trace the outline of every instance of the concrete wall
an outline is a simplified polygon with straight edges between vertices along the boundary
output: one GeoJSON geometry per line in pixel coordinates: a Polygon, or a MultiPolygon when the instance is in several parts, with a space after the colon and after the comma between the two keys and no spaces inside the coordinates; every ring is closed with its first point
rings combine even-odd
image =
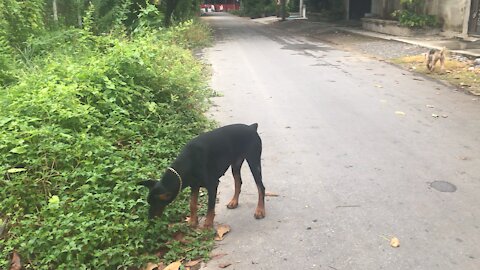
{"type": "MultiPolygon", "coordinates": [[[[432,15],[436,15],[443,24],[443,31],[460,32],[464,31],[465,25],[465,16],[468,16],[471,0],[425,0],[426,6],[425,13],[432,15]]],[[[372,0],[372,13],[381,17],[385,18],[395,10],[400,9],[400,0],[372,0]]]]}
{"type": "Polygon", "coordinates": [[[447,31],[460,32],[463,30],[464,18],[467,8],[467,3],[469,6],[472,0],[427,0],[427,13],[432,15],[436,15],[443,23],[443,30],[447,31]]]}
{"type": "Polygon", "coordinates": [[[372,13],[381,17],[386,18],[394,11],[398,9],[400,9],[400,0],[372,0],[372,13]]]}

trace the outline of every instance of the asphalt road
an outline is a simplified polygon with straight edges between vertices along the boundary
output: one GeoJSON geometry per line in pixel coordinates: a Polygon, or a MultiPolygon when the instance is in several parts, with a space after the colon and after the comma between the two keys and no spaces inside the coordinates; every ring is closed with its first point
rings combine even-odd
{"type": "Polygon", "coordinates": [[[231,231],[212,254],[227,254],[208,262],[206,269],[218,269],[223,264],[232,264],[226,269],[426,269],[449,269],[480,270],[480,102],[473,96],[454,91],[452,87],[405,71],[393,65],[298,36],[245,19],[223,14],[203,17],[215,30],[216,44],[204,52],[205,60],[212,65],[213,76],[211,86],[221,95],[215,98],[210,114],[222,124],[258,122],[263,144],[263,177],[267,191],[280,196],[267,198],[265,219],[257,220],[253,218],[257,197],[255,184],[247,166],[243,166],[242,173],[244,183],[238,209],[230,210],[225,207],[233,193],[233,179],[229,171],[221,180],[216,222],[231,225],[231,231]],[[400,239],[400,248],[390,247],[391,236],[400,239]]]}

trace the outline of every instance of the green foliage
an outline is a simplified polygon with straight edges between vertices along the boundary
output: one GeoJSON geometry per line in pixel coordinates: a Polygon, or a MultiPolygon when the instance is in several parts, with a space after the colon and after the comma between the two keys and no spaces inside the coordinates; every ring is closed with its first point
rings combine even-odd
{"type": "Polygon", "coordinates": [[[199,8],[202,1],[198,0],[177,0],[175,8],[173,13],[173,17],[175,21],[180,22],[194,18],[198,13],[199,8]]]}
{"type": "Polygon", "coordinates": [[[185,48],[192,49],[201,47],[205,47],[211,44],[211,38],[212,36],[211,29],[207,26],[194,20],[190,20],[178,24],[172,27],[171,31],[166,32],[167,34],[163,35],[163,41],[169,43],[185,48]]]}
{"type": "Polygon", "coordinates": [[[27,38],[36,33],[44,27],[43,20],[43,14],[44,0],[38,0],[25,1],[19,0],[2,0],[0,3],[0,26],[2,26],[2,30],[0,30],[0,35],[3,35],[4,41],[8,41],[11,45],[18,46],[25,42],[27,38]]]}
{"type": "MultiPolygon", "coordinates": [[[[89,31],[81,29],[54,32],[28,41],[29,52],[24,58],[29,64],[15,70],[18,82],[3,87],[0,99],[0,191],[0,219],[7,221],[7,227],[0,239],[0,253],[5,255],[17,249],[29,269],[123,269],[144,265],[158,250],[166,250],[165,260],[170,261],[180,257],[193,258],[205,255],[212,245],[210,240],[200,244],[198,240],[211,239],[210,235],[190,230],[183,221],[188,209],[188,194],[182,193],[166,211],[161,219],[151,223],[147,219],[146,189],[137,185],[139,179],[158,178],[186,141],[210,125],[203,115],[210,94],[202,65],[185,48],[195,46],[187,42],[191,28],[201,28],[192,21],[167,30],[139,32],[133,37],[107,35],[95,36],[89,31]],[[186,243],[172,241],[172,234],[184,231],[186,243]]],[[[8,268],[7,256],[1,256],[0,269],[8,268]]]]}
{"type": "Polygon", "coordinates": [[[165,19],[163,14],[160,11],[155,5],[146,5],[145,7],[140,9],[139,13],[135,22],[132,27],[134,33],[138,32],[142,32],[145,31],[145,28],[157,28],[157,29],[163,26],[164,19],[165,19]]]}
{"type": "Polygon", "coordinates": [[[391,14],[393,18],[398,19],[400,25],[415,28],[428,27],[426,26],[432,27],[437,26],[438,22],[436,16],[430,15],[417,14],[411,11],[407,10],[398,10],[391,14]]]}
{"type": "Polygon", "coordinates": [[[432,15],[424,14],[425,0],[401,0],[400,2],[403,8],[402,10],[396,10],[390,15],[395,19],[399,21],[400,25],[408,27],[417,28],[427,27],[428,26],[433,27],[439,25],[436,16],[432,15]]]}
{"type": "Polygon", "coordinates": [[[254,18],[269,16],[277,14],[276,13],[276,1],[270,0],[244,0],[242,3],[242,14],[249,17],[254,18]]]}
{"type": "Polygon", "coordinates": [[[423,0],[400,0],[400,4],[402,5],[404,9],[415,13],[420,13],[424,7],[425,1],[423,0]]]}

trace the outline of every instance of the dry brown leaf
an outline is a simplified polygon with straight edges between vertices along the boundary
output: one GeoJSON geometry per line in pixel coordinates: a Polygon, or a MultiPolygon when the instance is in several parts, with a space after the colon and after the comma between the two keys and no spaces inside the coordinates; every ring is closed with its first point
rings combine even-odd
{"type": "Polygon", "coordinates": [[[150,262],[148,262],[146,267],[145,270],[151,270],[158,269],[159,264],[158,266],[158,264],[154,264],[150,262]]]}
{"type": "Polygon", "coordinates": [[[192,267],[198,264],[202,261],[202,259],[198,259],[198,260],[191,261],[185,264],[185,267],[192,267]]]}
{"type": "Polygon", "coordinates": [[[181,264],[181,262],[179,261],[175,261],[177,262],[174,262],[170,264],[165,268],[162,270],[178,270],[180,268],[181,264]]]}
{"type": "Polygon", "coordinates": [[[270,197],[278,197],[279,195],[275,193],[267,192],[266,191],[265,196],[270,197]]]}
{"type": "Polygon", "coordinates": [[[218,241],[224,240],[222,239],[225,237],[222,237],[230,231],[230,227],[231,226],[222,224],[217,226],[217,235],[215,236],[215,240],[218,241]]]}
{"type": "Polygon", "coordinates": [[[13,251],[10,267],[10,269],[8,270],[21,270],[21,260],[19,254],[15,251],[13,251]]]}
{"type": "Polygon", "coordinates": [[[400,245],[399,239],[395,237],[393,237],[392,239],[391,237],[390,244],[391,246],[395,248],[399,247],[400,245]]]}
{"type": "Polygon", "coordinates": [[[220,254],[215,254],[211,256],[211,260],[218,259],[219,259],[227,255],[226,253],[218,253],[220,254]]]}
{"type": "Polygon", "coordinates": [[[223,264],[219,264],[219,268],[223,268],[221,269],[229,267],[231,264],[232,263],[221,263],[223,264]]]}

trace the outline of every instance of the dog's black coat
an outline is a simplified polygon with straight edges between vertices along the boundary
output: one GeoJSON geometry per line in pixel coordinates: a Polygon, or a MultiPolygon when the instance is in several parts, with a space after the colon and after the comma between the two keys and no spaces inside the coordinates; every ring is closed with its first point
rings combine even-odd
{"type": "MultiPolygon", "coordinates": [[[[160,215],[163,211],[164,207],[173,201],[180,191],[180,179],[173,171],[177,171],[183,182],[181,189],[190,186],[192,190],[192,201],[190,205],[192,218],[197,219],[196,212],[196,203],[199,187],[205,187],[208,192],[208,212],[205,226],[212,226],[219,178],[225,173],[229,166],[231,166],[235,181],[235,196],[227,207],[236,208],[241,185],[240,168],[246,159],[254,177],[259,193],[259,199],[255,217],[263,218],[265,214],[264,205],[265,188],[262,181],[261,162],[262,142],[257,132],[258,124],[247,125],[241,124],[235,124],[226,126],[204,133],[193,139],[186,145],[171,166],[174,170],[167,170],[160,181],[149,180],[139,183],[149,188],[148,201],[150,205],[149,214],[151,218],[160,215]]],[[[198,221],[194,220],[190,222],[195,226],[198,221]]]]}

